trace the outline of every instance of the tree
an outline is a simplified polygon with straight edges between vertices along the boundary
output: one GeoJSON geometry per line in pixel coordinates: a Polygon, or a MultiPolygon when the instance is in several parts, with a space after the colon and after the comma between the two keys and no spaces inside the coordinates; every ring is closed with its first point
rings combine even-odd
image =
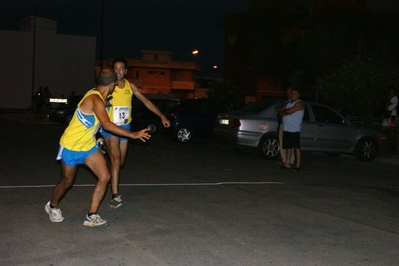
{"type": "Polygon", "coordinates": [[[300,59],[299,68],[303,74],[302,79],[305,84],[313,83],[315,78],[324,73],[328,72],[342,64],[343,60],[354,54],[353,50],[356,42],[356,35],[358,35],[363,31],[362,28],[364,24],[358,12],[348,12],[336,12],[325,15],[314,22],[305,31],[301,42],[300,59]]]}
{"type": "Polygon", "coordinates": [[[213,80],[210,84],[209,90],[205,93],[208,95],[209,99],[218,100],[224,102],[233,104],[236,106],[241,106],[243,103],[243,95],[242,90],[238,87],[231,84],[227,82],[219,80],[213,80]]]}
{"type": "Polygon", "coordinates": [[[318,17],[312,13],[313,0],[251,0],[246,11],[238,16],[232,15],[226,17],[224,25],[234,29],[235,37],[234,47],[245,53],[250,53],[256,63],[254,70],[259,78],[270,77],[278,83],[282,83],[296,79],[296,84],[301,84],[310,100],[316,96],[309,89],[318,77],[340,66],[342,62],[355,56],[370,53],[383,59],[386,64],[392,67],[399,66],[399,17],[394,14],[382,14],[350,9],[350,6],[338,5],[334,8],[326,11],[318,17]]]}
{"type": "Polygon", "coordinates": [[[368,54],[361,56],[357,56],[347,60],[339,67],[317,79],[314,85],[314,89],[318,94],[320,101],[324,102],[339,110],[342,109],[347,113],[361,118],[362,123],[366,125],[371,125],[373,118],[375,118],[380,104],[386,101],[387,94],[389,87],[397,85],[399,80],[397,70],[390,68],[377,54],[368,54]]]}
{"type": "Polygon", "coordinates": [[[363,55],[366,53],[373,53],[374,60],[378,59],[384,61],[387,66],[393,67],[397,66],[399,57],[399,52],[397,48],[399,44],[399,34],[397,30],[399,24],[399,20],[397,16],[385,14],[375,14],[368,12],[361,12],[350,10],[339,10],[332,13],[324,15],[320,18],[316,20],[306,29],[301,42],[299,70],[303,73],[302,78],[304,84],[312,84],[318,76],[328,72],[341,65],[343,61],[358,55],[363,55]]]}

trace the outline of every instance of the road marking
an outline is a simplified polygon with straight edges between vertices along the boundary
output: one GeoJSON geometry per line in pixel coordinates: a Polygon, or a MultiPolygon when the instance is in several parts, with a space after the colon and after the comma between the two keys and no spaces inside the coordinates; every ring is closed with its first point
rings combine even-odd
{"type": "MultiPolygon", "coordinates": [[[[147,184],[120,184],[119,186],[131,187],[146,186],[150,187],[151,186],[209,186],[230,185],[284,185],[284,183],[282,182],[218,182],[214,183],[175,183],[147,184]]],[[[0,186],[0,189],[27,188],[40,188],[55,187],[55,185],[29,185],[27,186],[0,186]]],[[[92,187],[95,185],[93,184],[75,184],[74,187],[92,187]]]]}

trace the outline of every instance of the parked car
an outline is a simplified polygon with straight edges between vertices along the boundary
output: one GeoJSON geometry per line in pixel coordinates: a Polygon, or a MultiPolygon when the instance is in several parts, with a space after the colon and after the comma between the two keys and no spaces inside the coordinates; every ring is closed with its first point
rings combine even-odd
{"type": "Polygon", "coordinates": [[[213,135],[213,129],[215,125],[215,120],[218,114],[221,113],[231,112],[235,110],[234,106],[217,101],[206,99],[185,99],[180,102],[171,112],[166,114],[166,117],[170,120],[171,124],[170,131],[173,138],[181,143],[185,143],[191,140],[193,136],[209,137],[213,135]]]}
{"type": "MultiPolygon", "coordinates": [[[[311,102],[305,102],[305,110],[301,132],[301,149],[304,151],[323,152],[329,155],[336,156],[342,154],[353,154],[359,161],[371,161],[375,159],[379,152],[383,153],[387,152],[389,140],[387,134],[379,130],[358,125],[351,122],[343,116],[331,108],[325,105],[311,102]]],[[[221,143],[232,145],[237,152],[244,153],[249,153],[258,149],[265,158],[270,159],[275,159],[279,157],[279,148],[277,112],[275,110],[276,103],[273,101],[265,100],[248,105],[238,111],[226,114],[218,115],[214,132],[216,140],[221,143]]]]}
{"type": "MultiPolygon", "coordinates": [[[[136,98],[133,98],[132,109],[132,123],[131,121],[132,128],[139,129],[145,128],[146,127],[151,129],[148,132],[152,134],[158,132],[164,128],[161,121],[160,117],[155,114],[151,111],[140,101],[136,98]]],[[[150,99],[151,102],[158,107],[158,109],[163,113],[169,113],[178,103],[179,105],[179,100],[175,99],[150,99]]]]}
{"type": "Polygon", "coordinates": [[[67,125],[70,122],[77,107],[77,105],[83,97],[83,95],[76,95],[69,99],[67,104],[61,104],[55,107],[52,107],[49,111],[47,115],[47,117],[50,121],[59,122],[60,122],[67,125]]]}

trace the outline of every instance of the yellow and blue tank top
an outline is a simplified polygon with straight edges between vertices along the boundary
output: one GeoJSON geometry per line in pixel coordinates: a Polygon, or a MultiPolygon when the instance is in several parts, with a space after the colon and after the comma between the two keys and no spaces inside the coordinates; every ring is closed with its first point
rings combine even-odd
{"type": "Polygon", "coordinates": [[[81,111],[80,106],[83,100],[89,96],[94,94],[99,95],[102,100],[104,100],[100,92],[93,89],[88,91],[79,103],[71,121],[61,137],[60,141],[60,145],[70,150],[75,151],[88,151],[96,145],[96,140],[95,135],[101,125],[94,113],[90,114],[86,114],[81,111]]]}
{"type": "Polygon", "coordinates": [[[131,117],[132,103],[133,92],[127,79],[125,79],[125,85],[123,88],[115,87],[113,94],[112,92],[112,97],[110,101],[111,106],[107,107],[109,115],[110,121],[120,126],[122,125],[126,125],[130,123],[132,119],[131,117]]]}

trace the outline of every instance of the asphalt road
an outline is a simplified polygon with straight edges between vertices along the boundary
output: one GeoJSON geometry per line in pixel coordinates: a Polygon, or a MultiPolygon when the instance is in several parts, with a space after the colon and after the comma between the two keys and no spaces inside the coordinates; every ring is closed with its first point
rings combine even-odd
{"type": "Polygon", "coordinates": [[[0,174],[1,220],[0,265],[136,265],[143,266],[174,265],[397,265],[399,260],[399,161],[393,156],[383,156],[370,163],[358,162],[351,156],[329,157],[323,154],[303,153],[301,172],[278,170],[276,161],[266,161],[256,154],[243,156],[235,153],[231,148],[216,144],[213,139],[196,139],[186,144],[175,143],[166,135],[156,134],[148,144],[131,141],[127,162],[121,173],[121,193],[128,205],[116,210],[109,207],[110,191],[106,196],[98,213],[110,223],[105,229],[83,227],[83,223],[95,179],[86,168],[81,167],[78,172],[75,185],[60,204],[66,221],[59,223],[50,222],[44,208],[59,177],[60,168],[55,159],[59,138],[65,127],[59,124],[5,115],[0,117],[0,174]]]}

